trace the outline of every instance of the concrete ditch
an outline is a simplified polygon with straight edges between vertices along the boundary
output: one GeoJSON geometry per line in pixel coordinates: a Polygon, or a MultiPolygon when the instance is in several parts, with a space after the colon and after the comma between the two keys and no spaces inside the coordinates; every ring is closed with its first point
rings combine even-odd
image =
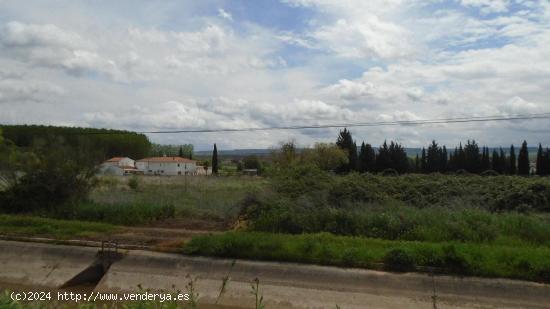
{"type": "Polygon", "coordinates": [[[187,283],[196,278],[195,288],[199,295],[199,303],[204,304],[218,303],[227,306],[249,308],[254,301],[251,291],[251,281],[258,277],[260,281],[260,291],[268,308],[333,308],[337,305],[342,308],[548,308],[550,303],[550,286],[536,283],[501,279],[462,278],[411,273],[399,274],[359,269],[352,269],[288,263],[263,262],[183,256],[185,255],[135,250],[126,250],[108,263],[107,267],[103,264],[104,258],[98,255],[98,248],[0,241],[0,287],[3,283],[36,287],[59,288],[91,282],[95,292],[123,292],[136,291],[138,286],[154,291],[185,291],[187,283]],[[224,294],[219,298],[223,277],[229,278],[224,294]]]}

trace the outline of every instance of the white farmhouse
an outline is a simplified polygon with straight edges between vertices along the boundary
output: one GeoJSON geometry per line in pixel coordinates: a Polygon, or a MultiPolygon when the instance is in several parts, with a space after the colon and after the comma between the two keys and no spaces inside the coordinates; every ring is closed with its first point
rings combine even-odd
{"type": "Polygon", "coordinates": [[[102,163],[100,167],[101,174],[116,175],[120,176],[137,173],[137,170],[135,167],[135,161],[130,158],[126,157],[114,157],[102,163]]]}
{"type": "Polygon", "coordinates": [[[138,171],[147,175],[165,175],[169,176],[182,175],[192,175],[196,174],[197,169],[196,165],[196,161],[180,157],[149,157],[151,158],[146,158],[136,161],[136,167],[138,171]]]}

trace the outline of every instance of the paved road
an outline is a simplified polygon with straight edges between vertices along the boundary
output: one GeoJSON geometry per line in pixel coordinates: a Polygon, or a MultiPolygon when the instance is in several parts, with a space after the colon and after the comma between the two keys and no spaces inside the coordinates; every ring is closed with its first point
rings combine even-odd
{"type": "MultiPolygon", "coordinates": [[[[335,308],[337,304],[341,308],[434,308],[434,298],[436,308],[550,308],[550,286],[522,281],[437,276],[433,277],[423,274],[398,274],[374,271],[287,263],[260,262],[192,257],[175,254],[133,250],[124,252],[124,257],[113,264],[94,288],[95,291],[134,291],[139,284],[143,289],[160,290],[184,290],[191,278],[196,278],[195,287],[199,295],[199,304],[214,304],[218,298],[223,278],[230,277],[225,292],[219,300],[219,304],[236,308],[253,308],[254,297],[251,293],[251,281],[258,277],[260,281],[260,290],[267,308],[335,308]]],[[[47,286],[54,288],[68,278],[78,275],[80,268],[93,263],[96,258],[94,248],[0,241],[0,282],[36,287],[47,286]]]]}

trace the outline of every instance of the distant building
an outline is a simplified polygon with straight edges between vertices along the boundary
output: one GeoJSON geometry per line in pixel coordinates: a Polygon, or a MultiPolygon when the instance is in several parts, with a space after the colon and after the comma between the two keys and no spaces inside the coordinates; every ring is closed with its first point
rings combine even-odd
{"type": "Polygon", "coordinates": [[[100,167],[100,173],[108,175],[116,175],[121,176],[130,174],[134,174],[138,172],[135,166],[135,161],[130,158],[126,157],[114,157],[102,163],[100,167]]]}
{"type": "Polygon", "coordinates": [[[195,175],[197,171],[196,161],[180,157],[149,157],[151,158],[146,158],[136,161],[135,166],[139,172],[148,175],[165,175],[169,176],[184,175],[195,175]]]}

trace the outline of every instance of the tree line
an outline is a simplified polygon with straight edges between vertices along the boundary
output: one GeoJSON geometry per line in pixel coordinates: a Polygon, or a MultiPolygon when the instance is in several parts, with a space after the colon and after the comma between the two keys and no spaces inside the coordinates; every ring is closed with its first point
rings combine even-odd
{"type": "MultiPolygon", "coordinates": [[[[487,146],[480,147],[475,140],[468,140],[466,144],[461,144],[449,152],[445,145],[441,146],[434,140],[427,148],[423,147],[420,154],[413,158],[409,158],[404,147],[400,144],[392,141],[388,144],[386,140],[377,150],[370,144],[362,142],[359,149],[349,130],[343,129],[339,134],[335,145],[347,153],[348,160],[336,168],[335,172],[344,173],[353,171],[362,172],[381,172],[392,170],[400,174],[409,172],[418,173],[433,173],[464,172],[480,174],[485,172],[512,175],[530,175],[531,171],[528,147],[526,140],[522,144],[516,157],[516,149],[511,145],[507,153],[502,148],[490,150],[487,146]]],[[[542,176],[550,175],[550,148],[545,149],[539,144],[536,162],[536,174],[542,176]]]]}
{"type": "Polygon", "coordinates": [[[54,139],[66,146],[76,149],[92,149],[100,154],[99,161],[109,158],[119,156],[125,156],[133,158],[142,158],[147,156],[151,153],[152,145],[146,136],[135,132],[120,130],[103,129],[72,127],[46,126],[39,125],[0,125],[4,138],[10,141],[16,146],[21,149],[28,150],[38,147],[54,139]]]}

